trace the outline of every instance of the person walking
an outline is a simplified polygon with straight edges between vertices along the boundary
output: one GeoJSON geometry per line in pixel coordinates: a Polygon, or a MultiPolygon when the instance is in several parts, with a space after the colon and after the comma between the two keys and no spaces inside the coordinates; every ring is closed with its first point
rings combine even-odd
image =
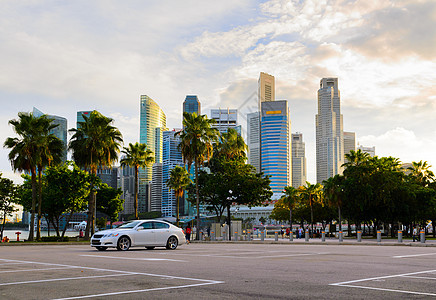
{"type": "Polygon", "coordinates": [[[188,244],[190,243],[190,239],[192,231],[190,225],[188,225],[186,229],[185,238],[186,236],[186,243],[188,244]]]}
{"type": "Polygon", "coordinates": [[[413,230],[412,234],[413,242],[415,242],[415,240],[418,241],[417,234],[418,234],[418,230],[416,226],[413,228],[413,230]]]}

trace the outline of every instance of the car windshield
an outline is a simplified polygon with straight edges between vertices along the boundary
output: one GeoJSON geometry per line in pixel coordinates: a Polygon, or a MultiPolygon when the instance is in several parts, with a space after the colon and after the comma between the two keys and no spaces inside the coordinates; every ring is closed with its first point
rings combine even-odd
{"type": "Polygon", "coordinates": [[[138,220],[134,220],[136,221],[130,221],[119,226],[118,228],[120,229],[133,228],[138,225],[138,224],[142,222],[138,220]]]}

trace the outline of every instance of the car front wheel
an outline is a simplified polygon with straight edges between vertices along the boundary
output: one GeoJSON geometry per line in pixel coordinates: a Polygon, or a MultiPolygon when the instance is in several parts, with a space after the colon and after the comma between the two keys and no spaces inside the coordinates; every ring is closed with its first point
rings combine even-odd
{"type": "Polygon", "coordinates": [[[167,243],[166,248],[171,250],[175,250],[176,249],[178,245],[178,241],[176,237],[175,236],[171,236],[168,240],[167,243]]]}
{"type": "Polygon", "coordinates": [[[123,237],[120,237],[117,243],[117,250],[122,251],[126,251],[130,248],[131,244],[131,243],[130,239],[126,236],[121,236],[123,237]]]}

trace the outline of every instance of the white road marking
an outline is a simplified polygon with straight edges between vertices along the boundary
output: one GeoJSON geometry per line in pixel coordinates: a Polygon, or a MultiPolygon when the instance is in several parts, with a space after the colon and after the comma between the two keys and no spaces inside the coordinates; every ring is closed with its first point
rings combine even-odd
{"type": "Polygon", "coordinates": [[[432,296],[436,296],[436,294],[434,293],[417,292],[413,291],[400,290],[381,288],[370,287],[364,286],[344,285],[339,285],[342,287],[349,287],[356,288],[367,289],[376,290],[393,292],[410,294],[425,295],[432,296]]]}
{"type": "Polygon", "coordinates": [[[187,261],[181,260],[170,259],[158,258],[138,258],[120,257],[109,256],[95,255],[79,255],[81,256],[88,257],[105,258],[120,259],[131,260],[150,261],[164,261],[181,262],[185,262],[187,261]]]}
{"type": "Polygon", "coordinates": [[[50,268],[30,269],[24,269],[14,270],[0,271],[0,273],[7,273],[22,272],[35,271],[50,270],[65,269],[69,269],[65,267],[59,267],[57,268],[50,268]]]}
{"type": "MultiPolygon", "coordinates": [[[[227,255],[207,254],[199,255],[201,254],[195,254],[195,256],[206,257],[228,258],[247,259],[271,258],[278,257],[285,257],[300,256],[317,255],[321,255],[330,254],[328,253],[297,253],[278,255],[274,255],[252,256],[237,256],[245,253],[238,253],[234,255],[227,255]]],[[[189,256],[192,254],[188,253],[176,253],[171,255],[185,256],[189,256]]],[[[270,252],[288,253],[290,252],[282,251],[272,251],[270,252]]],[[[262,253],[269,253],[267,252],[259,252],[262,253]]],[[[246,253],[248,254],[254,254],[252,253],[246,253]]],[[[165,254],[167,253],[163,253],[161,254],[165,254]]]]}
{"type": "Polygon", "coordinates": [[[4,283],[0,283],[0,286],[14,285],[23,284],[36,283],[47,282],[60,281],[71,280],[84,279],[97,278],[110,277],[121,276],[134,275],[132,274],[108,274],[110,275],[106,275],[86,276],[78,277],[62,278],[58,278],[41,280],[27,281],[16,282],[4,283]]]}
{"type": "Polygon", "coordinates": [[[415,276],[402,276],[408,278],[423,279],[432,280],[436,280],[436,278],[429,277],[415,276]]]}
{"type": "Polygon", "coordinates": [[[428,253],[424,254],[420,254],[408,255],[397,256],[393,256],[393,258],[403,258],[414,257],[423,256],[432,255],[436,255],[436,253],[428,253]]]}

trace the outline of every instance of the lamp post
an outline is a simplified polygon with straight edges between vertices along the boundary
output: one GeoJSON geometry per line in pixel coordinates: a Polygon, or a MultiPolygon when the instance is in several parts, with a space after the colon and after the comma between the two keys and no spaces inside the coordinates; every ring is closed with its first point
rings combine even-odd
{"type": "Polygon", "coordinates": [[[227,206],[228,214],[228,228],[229,242],[231,239],[231,221],[230,206],[232,202],[233,197],[232,194],[232,190],[229,190],[229,194],[230,196],[226,199],[229,201],[227,206]]]}

